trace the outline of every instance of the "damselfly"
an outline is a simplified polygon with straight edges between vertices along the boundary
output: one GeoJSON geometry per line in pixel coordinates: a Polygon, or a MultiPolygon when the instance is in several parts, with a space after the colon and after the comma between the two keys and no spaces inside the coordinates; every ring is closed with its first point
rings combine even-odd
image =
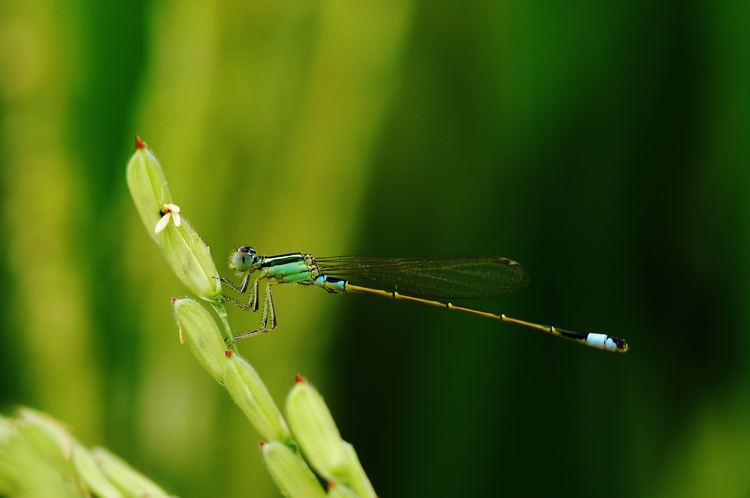
{"type": "Polygon", "coordinates": [[[319,287],[331,293],[359,292],[442,307],[520,325],[603,350],[624,353],[629,349],[626,341],[603,334],[576,332],[517,319],[501,314],[482,311],[453,304],[447,300],[489,298],[520,290],[529,283],[529,274],[522,265],[508,258],[476,256],[447,256],[412,258],[364,257],[351,256],[316,258],[309,254],[295,253],[271,256],[259,256],[252,247],[243,246],[231,257],[230,268],[245,276],[239,286],[224,278],[219,279],[240,294],[245,294],[250,287],[249,299],[246,304],[224,295],[223,300],[231,302],[243,309],[255,312],[259,309],[259,282],[266,280],[265,295],[260,328],[233,336],[235,340],[267,332],[278,327],[271,290],[272,284],[293,283],[319,287]],[[369,283],[365,285],[353,284],[350,279],[369,283]],[[251,287],[250,282],[255,274],[255,279],[251,287]]]}

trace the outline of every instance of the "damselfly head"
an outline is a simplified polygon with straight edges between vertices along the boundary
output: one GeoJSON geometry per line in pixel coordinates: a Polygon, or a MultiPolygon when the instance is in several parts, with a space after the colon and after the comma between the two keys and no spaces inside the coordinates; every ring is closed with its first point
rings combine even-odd
{"type": "Polygon", "coordinates": [[[246,272],[254,270],[254,264],[259,259],[254,248],[247,246],[242,246],[231,257],[229,265],[230,269],[240,272],[246,272]]]}

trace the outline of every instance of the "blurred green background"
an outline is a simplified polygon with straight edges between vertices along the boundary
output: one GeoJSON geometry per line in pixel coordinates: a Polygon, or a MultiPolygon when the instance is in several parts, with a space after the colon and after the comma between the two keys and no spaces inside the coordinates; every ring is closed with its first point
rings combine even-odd
{"type": "MultiPolygon", "coordinates": [[[[125,187],[125,167],[138,133],[160,158],[177,204],[211,248],[221,269],[236,246],[250,244],[262,254],[302,251],[324,256],[351,254],[383,255],[486,254],[516,258],[531,272],[532,282],[527,291],[500,299],[465,304],[526,319],[626,338],[632,349],[627,355],[609,354],[491,320],[368,296],[332,296],[314,289],[278,287],[274,294],[280,324],[275,332],[239,343],[281,405],[297,372],[309,378],[325,396],[344,438],[352,443],[380,496],[746,496],[750,495],[750,263],[750,109],[750,4],[745,0],[705,2],[311,2],[27,0],[0,4],[0,206],[0,410],[7,416],[17,404],[33,406],[68,422],[85,445],[105,445],[174,494],[185,496],[279,496],[257,451],[259,437],[224,391],[179,343],[169,299],[186,293],[142,225],[125,187]]],[[[259,316],[231,309],[234,332],[257,327],[259,316]]]]}

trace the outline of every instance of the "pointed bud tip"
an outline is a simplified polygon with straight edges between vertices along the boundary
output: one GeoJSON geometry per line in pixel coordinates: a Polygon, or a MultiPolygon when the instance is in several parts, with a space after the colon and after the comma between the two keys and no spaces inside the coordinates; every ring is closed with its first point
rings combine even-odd
{"type": "Polygon", "coordinates": [[[227,358],[231,358],[234,353],[235,352],[231,350],[227,350],[225,351],[225,355],[227,358]]]}
{"type": "Polygon", "coordinates": [[[136,148],[139,149],[144,149],[148,147],[146,143],[142,141],[140,137],[138,136],[136,136],[136,148]]]}
{"type": "Polygon", "coordinates": [[[302,376],[299,373],[295,375],[295,383],[304,383],[308,381],[302,376]]]}
{"type": "Polygon", "coordinates": [[[178,299],[176,297],[172,297],[171,300],[171,304],[174,305],[176,303],[178,299]]]}
{"type": "Polygon", "coordinates": [[[267,443],[263,441],[262,440],[259,444],[261,451],[263,448],[267,443]]]}

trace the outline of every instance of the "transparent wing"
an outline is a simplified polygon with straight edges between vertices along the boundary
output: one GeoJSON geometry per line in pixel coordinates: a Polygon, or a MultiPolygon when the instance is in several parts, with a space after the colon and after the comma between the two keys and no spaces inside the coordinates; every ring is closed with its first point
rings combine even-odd
{"type": "Polygon", "coordinates": [[[376,284],[377,288],[429,299],[472,299],[493,297],[517,291],[528,285],[530,278],[528,273],[522,265],[510,259],[499,257],[475,256],[447,256],[404,258],[344,256],[340,257],[314,258],[314,262],[324,275],[352,281],[355,285],[358,280],[376,284]]]}

